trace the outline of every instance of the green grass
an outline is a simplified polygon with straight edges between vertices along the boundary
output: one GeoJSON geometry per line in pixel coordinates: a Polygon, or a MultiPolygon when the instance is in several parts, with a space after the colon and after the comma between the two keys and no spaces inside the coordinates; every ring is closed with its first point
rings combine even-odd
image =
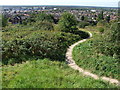
{"type": "Polygon", "coordinates": [[[15,66],[11,66],[9,65],[3,66],[2,72],[3,78],[2,76],[3,81],[2,86],[3,84],[3,88],[115,88],[116,86],[111,85],[106,82],[104,82],[100,80],[95,80],[91,78],[87,77],[84,76],[77,71],[75,71],[67,66],[68,65],[63,62],[55,61],[51,61],[47,59],[42,59],[44,60],[36,60],[26,62],[28,63],[20,64],[16,64],[15,66]]]}
{"type": "Polygon", "coordinates": [[[120,79],[119,75],[118,60],[119,59],[116,59],[110,56],[107,56],[103,54],[97,52],[96,47],[98,47],[93,44],[96,43],[98,39],[102,38],[102,37],[99,33],[99,32],[92,30],[91,31],[89,30],[91,33],[92,31],[93,37],[85,42],[78,45],[73,49],[73,58],[77,64],[78,65],[83,68],[99,75],[100,76],[105,76],[113,78],[120,79]]]}

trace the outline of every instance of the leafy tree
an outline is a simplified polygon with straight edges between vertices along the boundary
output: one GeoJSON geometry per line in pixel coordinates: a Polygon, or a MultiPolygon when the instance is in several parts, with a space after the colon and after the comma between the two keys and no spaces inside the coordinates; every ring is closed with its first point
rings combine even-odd
{"type": "Polygon", "coordinates": [[[85,17],[83,16],[82,15],[81,20],[84,21],[85,17]]]}
{"type": "Polygon", "coordinates": [[[120,28],[120,23],[116,22],[114,23],[113,24],[112,22],[111,27],[104,31],[103,39],[102,37],[100,41],[98,44],[100,52],[106,55],[108,55],[112,56],[116,58],[120,58],[120,30],[119,26],[120,28]]]}
{"type": "Polygon", "coordinates": [[[82,21],[80,23],[79,21],[78,27],[81,28],[86,28],[84,27],[89,25],[89,23],[88,22],[82,21]]]}
{"type": "Polygon", "coordinates": [[[8,18],[3,15],[2,16],[2,27],[4,27],[8,25],[8,18]]]}
{"type": "Polygon", "coordinates": [[[54,18],[51,14],[41,13],[35,14],[37,13],[33,13],[29,16],[31,17],[29,18],[22,23],[25,25],[27,24],[25,23],[29,23],[32,24],[30,23],[41,22],[47,22],[54,23],[54,18]]]}
{"type": "Polygon", "coordinates": [[[69,13],[65,12],[66,13],[63,13],[58,23],[59,26],[61,31],[68,32],[74,32],[74,30],[78,30],[77,29],[76,25],[77,27],[77,21],[74,15],[73,15],[69,13]]]}
{"type": "Polygon", "coordinates": [[[40,30],[54,30],[52,23],[43,21],[44,22],[39,22],[39,21],[35,23],[35,27],[40,30]]]}
{"type": "Polygon", "coordinates": [[[38,14],[37,20],[40,21],[45,21],[53,23],[54,21],[54,17],[50,14],[48,14],[48,15],[44,13],[39,13],[41,14],[38,14]]]}
{"type": "Polygon", "coordinates": [[[112,48],[112,52],[109,53],[112,53],[113,57],[115,54],[119,59],[120,57],[120,30],[119,26],[120,28],[120,23],[118,22],[114,23],[113,23],[110,30],[111,30],[111,31],[107,38],[109,43],[111,43],[111,46],[108,47],[112,48]]]}
{"type": "Polygon", "coordinates": [[[104,20],[103,14],[103,10],[98,16],[98,21],[104,20]]]}
{"type": "Polygon", "coordinates": [[[113,41],[115,43],[120,43],[120,30],[119,26],[120,28],[120,23],[118,22],[113,24],[112,24],[111,28],[111,32],[110,35],[111,41],[113,41]]]}
{"type": "Polygon", "coordinates": [[[107,17],[105,18],[108,23],[109,23],[110,19],[110,14],[109,16],[105,16],[107,17]]]}

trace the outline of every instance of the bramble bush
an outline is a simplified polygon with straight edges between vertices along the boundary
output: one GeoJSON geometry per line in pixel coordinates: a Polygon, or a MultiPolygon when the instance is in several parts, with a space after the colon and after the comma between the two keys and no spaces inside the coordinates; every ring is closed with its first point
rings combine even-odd
{"type": "Polygon", "coordinates": [[[106,29],[103,36],[99,41],[99,43],[94,44],[98,46],[98,51],[99,51],[104,54],[112,56],[118,58],[120,58],[120,29],[119,31],[120,24],[116,22],[114,23],[112,23],[110,28],[107,29],[109,30],[106,29]]]}
{"type": "Polygon", "coordinates": [[[39,29],[40,30],[54,30],[53,24],[48,22],[36,22],[35,24],[35,28],[39,29]]]}
{"type": "Polygon", "coordinates": [[[91,25],[87,22],[83,21],[81,21],[80,23],[79,21],[78,27],[81,28],[85,28],[85,26],[91,25]]]}
{"type": "Polygon", "coordinates": [[[103,33],[104,32],[104,28],[100,27],[99,30],[100,33],[103,33]]]}
{"type": "MultiPolygon", "coordinates": [[[[11,40],[8,41],[4,40],[3,41],[3,56],[2,54],[3,60],[3,64],[14,63],[18,63],[24,61],[23,57],[32,56],[37,56],[35,57],[39,56],[39,58],[49,58],[55,60],[60,60],[60,61],[64,60],[65,56],[66,49],[68,46],[76,41],[81,39],[79,35],[75,35],[70,33],[59,32],[41,31],[36,31],[38,32],[33,32],[29,34],[24,37],[19,38],[15,38],[11,40]]],[[[28,32],[30,32],[29,30],[28,32]]]]}

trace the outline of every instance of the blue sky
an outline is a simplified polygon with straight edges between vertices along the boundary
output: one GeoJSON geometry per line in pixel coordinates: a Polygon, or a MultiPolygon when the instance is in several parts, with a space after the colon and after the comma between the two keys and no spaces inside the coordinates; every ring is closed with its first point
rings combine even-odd
{"type": "Polygon", "coordinates": [[[0,0],[0,5],[70,5],[85,6],[98,6],[113,7],[118,7],[118,4],[119,0],[0,0]]]}

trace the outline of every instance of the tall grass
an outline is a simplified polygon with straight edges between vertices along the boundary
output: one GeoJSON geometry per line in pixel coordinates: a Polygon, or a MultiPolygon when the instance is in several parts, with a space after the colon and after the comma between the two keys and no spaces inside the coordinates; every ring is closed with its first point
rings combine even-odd
{"type": "Polygon", "coordinates": [[[106,82],[104,82],[99,80],[95,80],[91,78],[87,77],[84,76],[77,71],[73,71],[75,70],[69,68],[64,62],[55,61],[51,61],[47,59],[39,60],[33,60],[23,64],[17,64],[14,66],[9,66],[11,65],[4,66],[2,72],[3,70],[2,76],[3,74],[3,88],[115,88],[116,86],[111,85],[106,82]]]}

